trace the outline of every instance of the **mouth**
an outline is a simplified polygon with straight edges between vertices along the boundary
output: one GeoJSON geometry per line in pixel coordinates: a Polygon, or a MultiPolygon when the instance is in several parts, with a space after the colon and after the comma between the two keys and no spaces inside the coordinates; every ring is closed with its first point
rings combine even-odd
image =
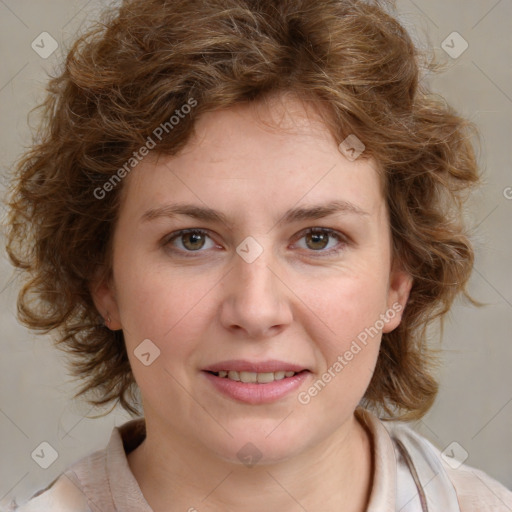
{"type": "Polygon", "coordinates": [[[257,363],[244,360],[232,360],[218,363],[205,368],[201,371],[209,388],[232,400],[252,405],[258,405],[269,404],[287,398],[308,382],[311,371],[303,366],[275,360],[269,360],[257,363]]]}
{"type": "Polygon", "coordinates": [[[267,384],[276,381],[280,381],[284,379],[291,378],[298,374],[308,372],[308,370],[303,370],[298,372],[281,370],[273,372],[253,372],[247,371],[225,370],[221,370],[216,372],[212,371],[206,371],[209,373],[217,377],[243,383],[250,383],[267,384]]]}

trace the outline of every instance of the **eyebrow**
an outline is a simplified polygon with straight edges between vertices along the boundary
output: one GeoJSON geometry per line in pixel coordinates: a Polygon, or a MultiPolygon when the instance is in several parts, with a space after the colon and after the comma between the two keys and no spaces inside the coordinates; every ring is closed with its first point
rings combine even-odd
{"type": "MultiPolygon", "coordinates": [[[[352,214],[364,217],[370,214],[351,202],[343,200],[334,200],[327,203],[302,207],[298,207],[292,208],[287,211],[279,218],[274,218],[274,223],[290,223],[307,220],[313,220],[323,218],[337,213],[348,214],[352,214]]],[[[147,210],[140,218],[141,223],[164,217],[172,218],[178,215],[182,215],[203,221],[222,223],[228,226],[232,226],[232,224],[226,215],[219,211],[206,207],[183,203],[165,205],[147,210]]]]}

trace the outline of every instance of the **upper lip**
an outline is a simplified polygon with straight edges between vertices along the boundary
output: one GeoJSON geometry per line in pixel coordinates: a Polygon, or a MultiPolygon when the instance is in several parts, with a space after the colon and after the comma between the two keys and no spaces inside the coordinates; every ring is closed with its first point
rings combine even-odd
{"type": "Polygon", "coordinates": [[[270,360],[258,362],[254,362],[245,360],[228,360],[216,363],[203,368],[203,371],[217,372],[222,371],[242,371],[260,373],[283,371],[287,371],[300,372],[308,369],[303,366],[282,361],[276,360],[270,360]]]}

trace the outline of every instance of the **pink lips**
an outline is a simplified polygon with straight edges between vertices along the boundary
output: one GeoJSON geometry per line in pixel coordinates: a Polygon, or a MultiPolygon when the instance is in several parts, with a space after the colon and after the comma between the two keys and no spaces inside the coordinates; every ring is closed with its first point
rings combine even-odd
{"type": "Polygon", "coordinates": [[[209,383],[219,392],[235,400],[253,405],[270,403],[279,400],[300,387],[309,376],[311,372],[302,366],[275,360],[271,360],[259,363],[240,360],[232,360],[214,364],[203,369],[202,374],[207,378],[209,383]],[[239,372],[243,371],[261,373],[283,371],[290,371],[297,372],[294,376],[267,383],[244,383],[215,375],[211,372],[234,370],[239,372]]]}

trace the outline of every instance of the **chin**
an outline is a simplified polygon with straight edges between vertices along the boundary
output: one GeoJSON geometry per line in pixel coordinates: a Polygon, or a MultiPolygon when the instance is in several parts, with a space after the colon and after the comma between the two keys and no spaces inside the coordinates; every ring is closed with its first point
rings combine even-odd
{"type": "MultiPolygon", "coordinates": [[[[306,448],[304,434],[279,427],[279,422],[272,421],[272,428],[255,428],[253,419],[251,427],[240,427],[236,428],[228,426],[226,428],[233,437],[224,436],[208,443],[209,448],[221,459],[231,464],[250,466],[256,465],[268,465],[283,462],[297,455],[306,448]]],[[[265,422],[267,426],[271,422],[265,422]]]]}

